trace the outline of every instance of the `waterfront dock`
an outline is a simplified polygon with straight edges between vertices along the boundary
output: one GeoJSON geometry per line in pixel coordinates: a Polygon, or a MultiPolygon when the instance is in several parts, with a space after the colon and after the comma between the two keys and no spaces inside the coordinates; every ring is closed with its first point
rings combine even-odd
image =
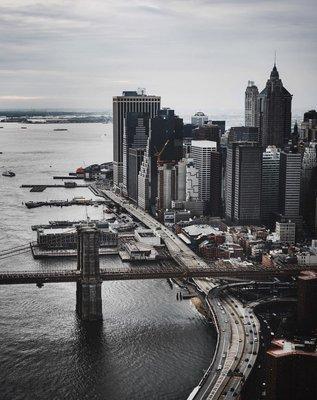
{"type": "Polygon", "coordinates": [[[56,179],[60,180],[64,180],[68,179],[73,180],[83,180],[84,178],[85,177],[81,177],[70,175],[66,176],[53,176],[53,179],[58,180],[56,179]]]}
{"type": "Polygon", "coordinates": [[[48,188],[87,188],[90,186],[86,184],[78,184],[75,182],[64,182],[64,184],[43,184],[45,185],[39,184],[25,184],[21,185],[21,188],[29,188],[31,189],[30,192],[42,192],[48,188]]]}
{"type": "MultiPolygon", "coordinates": [[[[36,242],[31,242],[30,245],[31,251],[34,259],[48,258],[71,257],[76,258],[77,256],[77,249],[40,249],[36,242]]],[[[119,255],[118,254],[118,248],[116,247],[100,247],[99,250],[99,256],[119,255]]]]}
{"type": "Polygon", "coordinates": [[[104,205],[108,204],[108,201],[104,200],[79,199],[73,198],[75,199],[69,200],[59,200],[41,201],[37,202],[31,201],[25,203],[26,208],[36,208],[45,206],[54,207],[65,207],[77,205],[82,206],[100,205],[104,205]]]}

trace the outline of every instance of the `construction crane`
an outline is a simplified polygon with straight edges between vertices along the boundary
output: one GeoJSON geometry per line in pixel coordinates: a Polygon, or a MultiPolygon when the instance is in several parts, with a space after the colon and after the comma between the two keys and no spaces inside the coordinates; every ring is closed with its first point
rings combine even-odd
{"type": "Polygon", "coordinates": [[[160,158],[167,145],[170,141],[170,139],[168,139],[165,143],[161,150],[155,153],[155,155],[157,158],[157,162],[160,163],[161,163],[161,158],[160,158]]]}

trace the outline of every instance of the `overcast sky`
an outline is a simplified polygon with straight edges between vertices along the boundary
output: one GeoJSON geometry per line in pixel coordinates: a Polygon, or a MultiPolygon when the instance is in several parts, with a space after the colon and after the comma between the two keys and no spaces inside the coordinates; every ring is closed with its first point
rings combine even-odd
{"type": "Polygon", "coordinates": [[[272,68],[275,50],[277,50],[277,66],[284,84],[293,95],[293,108],[298,109],[316,108],[317,32],[317,0],[309,0],[112,0],[0,0],[0,108],[15,108],[20,107],[102,109],[111,107],[112,96],[119,94],[124,90],[145,87],[148,93],[162,95],[162,104],[173,108],[180,113],[202,110],[210,114],[216,112],[243,109],[244,91],[248,80],[254,80],[261,91],[264,86],[272,68]]]}

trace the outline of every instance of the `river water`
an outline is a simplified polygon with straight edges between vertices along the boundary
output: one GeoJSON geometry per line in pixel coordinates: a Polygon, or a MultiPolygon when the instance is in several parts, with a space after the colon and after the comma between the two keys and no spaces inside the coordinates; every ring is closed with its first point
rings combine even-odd
{"type": "MultiPolygon", "coordinates": [[[[176,287],[172,291],[165,280],[121,281],[103,283],[102,289],[104,321],[100,324],[85,325],[75,317],[75,283],[46,284],[41,290],[34,285],[0,286],[0,400],[30,399],[34,400],[81,399],[115,400],[136,399],[185,399],[200,379],[212,356],[215,343],[215,337],[210,327],[189,301],[176,301],[176,287]]],[[[17,175],[13,178],[0,177],[0,250],[26,244],[36,238],[29,226],[59,219],[68,220],[85,219],[87,214],[92,218],[102,218],[102,207],[80,207],[27,209],[22,203],[29,200],[70,199],[75,196],[94,197],[88,189],[47,189],[42,193],[30,193],[28,189],[21,189],[20,184],[59,183],[51,178],[55,175],[64,175],[80,166],[112,160],[112,126],[101,124],[68,124],[66,132],[53,132],[54,125],[36,125],[21,129],[21,124],[0,124],[0,167],[0,172],[11,168],[17,175]]],[[[75,267],[75,261],[34,260],[30,252],[0,260],[0,271],[11,270],[43,270],[75,267]]],[[[115,266],[121,263],[117,256],[105,257],[102,262],[115,266]]]]}

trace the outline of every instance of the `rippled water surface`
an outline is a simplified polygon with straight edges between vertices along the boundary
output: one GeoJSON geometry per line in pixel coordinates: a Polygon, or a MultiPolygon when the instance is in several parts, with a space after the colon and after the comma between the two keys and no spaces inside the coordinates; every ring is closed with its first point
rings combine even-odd
{"type": "MultiPolygon", "coordinates": [[[[47,284],[40,290],[34,285],[0,286],[0,400],[23,399],[99,399],[109,400],[138,399],[185,399],[201,377],[211,358],[215,341],[213,332],[189,301],[176,301],[176,287],[172,291],[165,280],[108,282],[102,284],[103,309],[104,321],[100,324],[84,324],[75,317],[75,283],[47,284]]],[[[94,197],[88,189],[48,189],[42,193],[30,193],[28,189],[20,189],[22,183],[58,183],[51,178],[55,175],[63,175],[79,166],[112,160],[112,125],[94,124],[69,124],[67,132],[54,132],[52,125],[29,126],[22,130],[20,124],[2,124],[0,132],[0,171],[11,168],[16,174],[15,178],[0,177],[0,250],[25,244],[36,238],[29,226],[58,219],[85,219],[87,209],[80,207],[27,209],[22,203],[29,200],[65,199],[80,195],[90,198],[94,197]]],[[[0,270],[36,270],[66,268],[74,268],[74,260],[33,260],[29,252],[21,255],[0,260],[0,270]]],[[[101,208],[87,207],[88,216],[99,219],[102,214],[101,208]]],[[[117,265],[121,262],[117,256],[102,259],[102,263],[117,265]]]]}

